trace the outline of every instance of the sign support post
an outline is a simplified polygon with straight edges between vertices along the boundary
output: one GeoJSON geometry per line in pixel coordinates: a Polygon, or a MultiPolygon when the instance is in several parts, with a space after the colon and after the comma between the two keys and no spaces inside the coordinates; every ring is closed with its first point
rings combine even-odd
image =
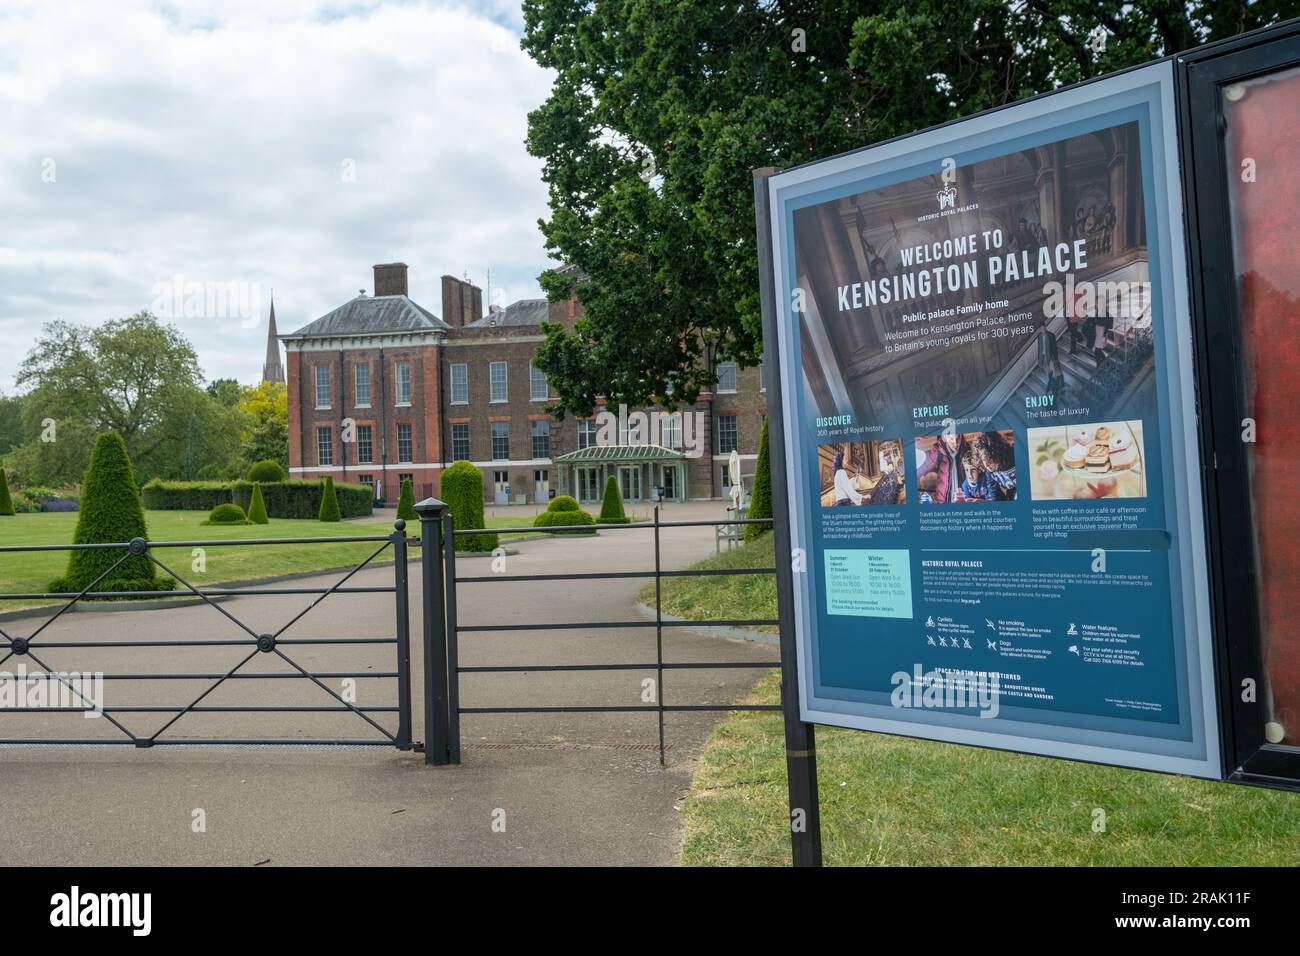
{"type": "Polygon", "coordinates": [[[789,504],[785,458],[782,397],[778,350],[777,307],[774,288],[768,181],[778,170],[766,168],[753,170],[762,322],[770,420],[768,430],[771,471],[781,668],[781,697],[786,753],[793,866],[822,866],[822,857],[814,725],[801,720],[799,697],[799,673],[793,607],[794,556],[791,547],[789,504]]]}

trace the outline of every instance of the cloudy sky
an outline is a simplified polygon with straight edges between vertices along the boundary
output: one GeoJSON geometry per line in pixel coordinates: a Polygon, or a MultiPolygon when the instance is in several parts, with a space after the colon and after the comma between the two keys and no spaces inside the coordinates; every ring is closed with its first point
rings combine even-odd
{"type": "Polygon", "coordinates": [[[535,276],[549,264],[536,223],[547,212],[539,162],[525,152],[526,114],[546,97],[550,78],[517,47],[523,20],[510,0],[396,2],[281,0],[76,3],[6,0],[0,8],[0,336],[0,392],[13,393],[15,372],[45,322],[58,318],[91,325],[148,308],[167,315],[194,344],[207,377],[260,378],[271,291],[281,333],[302,326],[364,289],[371,293],[373,263],[408,262],[413,299],[441,315],[439,276],[447,272],[485,285],[489,273],[497,302],[541,295],[535,276]]]}

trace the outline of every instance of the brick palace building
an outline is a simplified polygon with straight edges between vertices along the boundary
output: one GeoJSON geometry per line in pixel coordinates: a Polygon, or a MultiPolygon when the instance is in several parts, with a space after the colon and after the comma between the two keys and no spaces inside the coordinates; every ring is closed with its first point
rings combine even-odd
{"type": "Polygon", "coordinates": [[[620,432],[617,444],[598,441],[596,419],[554,418],[543,409],[554,396],[531,360],[543,340],[542,321],[572,325],[583,309],[575,297],[557,303],[535,298],[484,311],[481,288],[446,274],[441,277],[441,318],[411,298],[406,263],[374,265],[374,295],[361,294],[295,331],[277,336],[271,327],[267,364],[278,355],[275,337],[286,347],[290,473],[294,478],[334,477],[335,481],[372,484],[379,500],[395,501],[402,478],[411,477],[417,497],[438,496],[442,469],[466,459],[482,472],[485,502],[544,502],[555,494],[571,494],[585,502],[598,502],[608,475],[616,475],[627,501],[649,500],[659,488],[665,500],[726,497],[729,489],[728,459],[736,448],[748,494],[765,404],[761,369],[744,369],[713,355],[720,383],[713,393],[702,393],[695,404],[667,410],[696,414],[703,454],[688,456],[679,428],[667,429],[657,445],[620,432]]]}

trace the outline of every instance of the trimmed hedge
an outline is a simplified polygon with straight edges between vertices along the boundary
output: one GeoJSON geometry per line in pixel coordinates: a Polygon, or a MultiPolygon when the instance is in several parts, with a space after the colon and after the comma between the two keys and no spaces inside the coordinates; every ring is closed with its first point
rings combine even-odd
{"type": "MultiPolygon", "coordinates": [[[[147,539],[147,529],[134,475],[125,444],[120,436],[112,431],[97,436],[82,486],[81,508],[73,540],[74,544],[126,543],[137,537],[147,539]]],[[[176,586],[172,578],[159,579],[156,575],[156,567],[147,555],[125,555],[118,549],[92,549],[70,551],[66,576],[50,583],[49,590],[53,592],[81,591],[92,585],[96,591],[172,590],[176,586]]]]}
{"type": "Polygon", "coordinates": [[[15,510],[13,501],[8,486],[6,473],[4,468],[0,468],[0,516],[11,516],[15,515],[15,510]]]}
{"type": "Polygon", "coordinates": [[[417,520],[417,514],[414,509],[415,502],[412,482],[410,478],[402,480],[396,514],[396,518],[410,522],[417,520]]]}
{"type": "Polygon", "coordinates": [[[251,495],[247,513],[249,523],[265,525],[269,523],[267,512],[259,481],[253,481],[251,495]]]}
{"type": "Polygon", "coordinates": [[[231,486],[229,482],[187,481],[166,481],[156,478],[144,485],[141,491],[144,508],[151,510],[194,510],[209,511],[218,505],[233,502],[231,486]]]}
{"type": "MultiPolygon", "coordinates": [[[[543,529],[556,526],[595,525],[595,520],[591,514],[581,509],[572,510],[546,511],[537,514],[532,526],[543,529]]],[[[596,534],[596,528],[587,529],[563,530],[549,531],[553,534],[596,534]]]]}
{"type": "MultiPolygon", "coordinates": [[[[469,462],[461,461],[455,463],[443,473],[441,481],[442,498],[446,502],[453,517],[455,529],[485,529],[484,510],[484,487],[482,473],[469,462]]],[[[492,533],[457,536],[456,544],[457,550],[476,552],[493,551],[498,545],[498,536],[492,533]]]]}
{"type": "Polygon", "coordinates": [[[623,501],[616,477],[611,475],[607,480],[603,496],[601,511],[599,517],[599,524],[629,524],[631,519],[627,517],[624,508],[623,501]]]}
{"type": "Polygon", "coordinates": [[[228,503],[215,506],[210,513],[208,519],[200,524],[207,525],[243,525],[252,523],[246,517],[244,512],[238,505],[228,503]]]}
{"type": "MultiPolygon", "coordinates": [[[[151,510],[186,510],[209,511],[218,504],[235,503],[248,513],[251,507],[253,483],[246,481],[224,482],[174,482],[155,479],[144,486],[142,493],[145,508],[151,510]]],[[[318,480],[292,480],[283,482],[260,483],[267,514],[271,518],[293,518],[314,519],[318,518],[322,496],[322,482],[318,480]]],[[[342,518],[366,517],[373,513],[373,491],[369,486],[357,484],[335,484],[335,490],[342,518]]]]}
{"type": "Polygon", "coordinates": [[[340,508],[332,477],[326,476],[323,480],[322,498],[317,519],[322,522],[337,522],[341,520],[340,508]]]}
{"type": "Polygon", "coordinates": [[[578,501],[571,496],[565,495],[561,495],[551,500],[546,510],[548,512],[573,511],[581,510],[578,501]]]}
{"type": "MultiPolygon", "coordinates": [[[[292,480],[287,482],[260,483],[268,516],[272,518],[318,518],[323,494],[322,480],[292,480]]],[[[334,491],[341,518],[367,517],[373,513],[373,490],[367,485],[333,483],[334,491]]],[[[233,483],[233,501],[246,511],[251,504],[252,482],[238,481],[233,483]]]]}
{"type": "Polygon", "coordinates": [[[277,461],[268,459],[256,462],[249,468],[244,478],[250,482],[263,482],[267,483],[287,481],[289,477],[287,472],[277,461]]]}
{"type": "MultiPolygon", "coordinates": [[[[770,462],[768,446],[768,420],[765,415],[762,423],[756,468],[750,504],[746,517],[751,519],[766,518],[773,518],[771,487],[770,462]]],[[[771,530],[771,525],[745,525],[744,538],[746,542],[752,541],[771,530]]]]}

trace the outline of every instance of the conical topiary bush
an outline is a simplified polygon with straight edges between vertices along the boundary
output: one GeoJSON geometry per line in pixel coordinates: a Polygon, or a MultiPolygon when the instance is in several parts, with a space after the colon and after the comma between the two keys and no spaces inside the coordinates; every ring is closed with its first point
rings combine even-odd
{"type": "MultiPolygon", "coordinates": [[[[441,493],[453,517],[455,529],[481,529],[485,528],[483,474],[468,461],[459,461],[443,472],[441,483],[441,493]]],[[[494,532],[457,536],[455,550],[462,551],[478,552],[493,551],[498,545],[498,537],[494,532]]]]}
{"type": "Polygon", "coordinates": [[[408,521],[413,521],[417,519],[417,515],[414,509],[415,504],[413,487],[411,479],[402,479],[397,507],[396,518],[408,521]]]}
{"type": "Polygon", "coordinates": [[[0,468],[0,516],[11,516],[15,515],[15,510],[7,482],[7,476],[4,468],[0,468]]]}
{"type": "Polygon", "coordinates": [[[341,516],[337,496],[332,477],[326,476],[323,480],[323,490],[318,519],[323,522],[340,522],[341,516]]]}
{"type": "Polygon", "coordinates": [[[268,517],[261,488],[261,481],[253,481],[250,502],[248,507],[247,518],[250,523],[264,525],[269,523],[268,517]]]}
{"type": "MultiPolygon", "coordinates": [[[[79,514],[73,544],[127,543],[136,538],[147,539],[146,523],[132,467],[123,439],[112,431],[97,436],[83,481],[79,514]]],[[[93,591],[165,590],[174,588],[175,583],[171,578],[159,579],[156,575],[156,567],[146,555],[130,555],[124,559],[121,549],[93,549],[71,551],[65,578],[51,582],[50,591],[80,592],[93,584],[93,591]],[[97,581],[111,567],[111,573],[97,581]]]]}
{"type": "MultiPolygon", "coordinates": [[[[752,519],[765,518],[769,519],[773,517],[772,506],[770,462],[768,444],[768,419],[764,417],[761,429],[759,448],[750,505],[746,518],[752,519]]],[[[771,529],[771,525],[745,525],[745,541],[752,541],[771,529]]]]}
{"type": "Polygon", "coordinates": [[[616,477],[612,475],[607,478],[598,523],[607,524],[622,524],[630,522],[624,510],[623,501],[616,477]]]}

